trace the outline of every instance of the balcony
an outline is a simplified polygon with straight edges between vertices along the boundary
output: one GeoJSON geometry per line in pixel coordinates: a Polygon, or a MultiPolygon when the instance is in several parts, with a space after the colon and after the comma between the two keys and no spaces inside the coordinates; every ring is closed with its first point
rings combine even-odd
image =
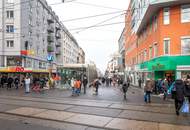
{"type": "Polygon", "coordinates": [[[54,37],[49,35],[48,37],[47,35],[47,41],[50,42],[54,42],[54,37]]]}
{"type": "Polygon", "coordinates": [[[54,23],[54,19],[52,15],[49,15],[47,19],[48,23],[54,23]]]}
{"type": "Polygon", "coordinates": [[[60,28],[59,24],[56,24],[56,30],[61,30],[61,26],[60,28]]]}
{"type": "Polygon", "coordinates": [[[47,52],[54,52],[54,46],[52,45],[48,45],[47,48],[47,52]]]}
{"type": "Polygon", "coordinates": [[[55,55],[60,55],[61,53],[61,48],[59,47],[57,48],[55,53],[57,54],[55,55]]]}
{"type": "Polygon", "coordinates": [[[61,46],[61,41],[58,40],[56,43],[56,46],[59,47],[61,46]]]}
{"type": "Polygon", "coordinates": [[[55,35],[57,39],[60,39],[61,38],[61,34],[60,31],[57,31],[56,35],[55,35]]]}
{"type": "Polygon", "coordinates": [[[52,26],[48,26],[47,31],[51,33],[55,32],[54,31],[54,27],[52,26]]]}

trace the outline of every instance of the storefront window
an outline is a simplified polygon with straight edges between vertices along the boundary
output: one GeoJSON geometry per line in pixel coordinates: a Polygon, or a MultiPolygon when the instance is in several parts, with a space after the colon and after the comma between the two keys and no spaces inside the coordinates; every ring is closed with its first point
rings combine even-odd
{"type": "Polygon", "coordinates": [[[22,61],[21,57],[13,56],[7,56],[7,66],[21,66],[22,65],[22,61]]]}

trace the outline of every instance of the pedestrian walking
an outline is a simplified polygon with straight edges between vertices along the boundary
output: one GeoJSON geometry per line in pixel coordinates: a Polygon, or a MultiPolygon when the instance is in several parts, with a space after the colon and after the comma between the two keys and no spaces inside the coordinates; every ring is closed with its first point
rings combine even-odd
{"type": "Polygon", "coordinates": [[[15,88],[18,89],[20,80],[19,79],[18,77],[15,77],[14,82],[15,88]]]}
{"type": "Polygon", "coordinates": [[[30,78],[27,76],[26,75],[25,82],[25,93],[29,93],[30,91],[30,78]]]}
{"type": "Polygon", "coordinates": [[[85,74],[83,80],[84,93],[85,95],[86,93],[86,89],[88,82],[87,76],[85,74]]]}
{"type": "Polygon", "coordinates": [[[71,85],[72,91],[72,97],[75,93],[75,79],[72,77],[70,85],[71,85]]]}
{"type": "Polygon", "coordinates": [[[181,79],[177,79],[175,82],[174,86],[173,91],[176,91],[176,94],[174,98],[175,102],[176,115],[179,115],[179,111],[183,104],[184,100],[184,90],[185,86],[183,81],[181,79]]]}
{"type": "Polygon", "coordinates": [[[7,89],[10,88],[11,89],[13,81],[14,81],[12,77],[10,76],[7,81],[8,85],[7,83],[7,89]]]}
{"type": "Polygon", "coordinates": [[[79,96],[80,92],[81,82],[79,79],[77,79],[74,84],[75,89],[75,93],[79,96]]]}
{"type": "Polygon", "coordinates": [[[184,93],[185,96],[188,100],[190,104],[190,77],[188,80],[187,78],[185,82],[184,93]]]}
{"type": "Polygon", "coordinates": [[[145,93],[144,97],[145,96],[144,98],[146,103],[151,103],[151,95],[153,88],[153,81],[149,79],[148,78],[145,84],[145,85],[144,89],[145,93]]]}
{"type": "Polygon", "coordinates": [[[98,91],[99,87],[101,84],[99,81],[99,79],[95,79],[93,83],[93,88],[94,86],[95,90],[94,94],[97,95],[98,95],[98,91]]]}
{"type": "Polygon", "coordinates": [[[139,88],[141,88],[142,81],[140,76],[139,75],[138,82],[139,88]]]}
{"type": "Polygon", "coordinates": [[[126,82],[124,82],[122,86],[123,93],[124,95],[124,99],[126,99],[126,94],[128,90],[129,86],[130,85],[126,82]]]}

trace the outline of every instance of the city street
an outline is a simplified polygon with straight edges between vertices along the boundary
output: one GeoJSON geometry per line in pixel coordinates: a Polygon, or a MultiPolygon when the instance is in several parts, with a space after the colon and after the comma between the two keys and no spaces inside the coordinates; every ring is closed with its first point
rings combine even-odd
{"type": "Polygon", "coordinates": [[[153,96],[152,103],[150,104],[145,104],[143,101],[143,91],[138,88],[130,87],[130,88],[127,94],[127,100],[123,100],[123,96],[121,91],[119,87],[100,87],[99,91],[99,95],[92,95],[92,90],[89,88],[86,95],[82,93],[80,96],[72,97],[70,90],[60,90],[58,89],[45,91],[44,93],[38,93],[32,92],[28,94],[24,94],[24,90],[20,89],[18,91],[14,89],[8,90],[0,88],[0,123],[3,129],[4,130],[24,130],[26,129],[45,130],[103,130],[107,129],[138,130],[190,130],[190,115],[184,115],[176,116],[174,106],[172,100],[164,101],[158,96],[153,96]]]}

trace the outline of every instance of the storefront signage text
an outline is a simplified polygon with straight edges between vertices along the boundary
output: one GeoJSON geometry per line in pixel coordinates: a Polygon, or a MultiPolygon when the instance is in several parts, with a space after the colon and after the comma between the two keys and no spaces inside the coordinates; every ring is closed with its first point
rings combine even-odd
{"type": "Polygon", "coordinates": [[[157,65],[153,66],[152,65],[152,70],[160,70],[165,68],[165,66],[158,63],[157,65]]]}

